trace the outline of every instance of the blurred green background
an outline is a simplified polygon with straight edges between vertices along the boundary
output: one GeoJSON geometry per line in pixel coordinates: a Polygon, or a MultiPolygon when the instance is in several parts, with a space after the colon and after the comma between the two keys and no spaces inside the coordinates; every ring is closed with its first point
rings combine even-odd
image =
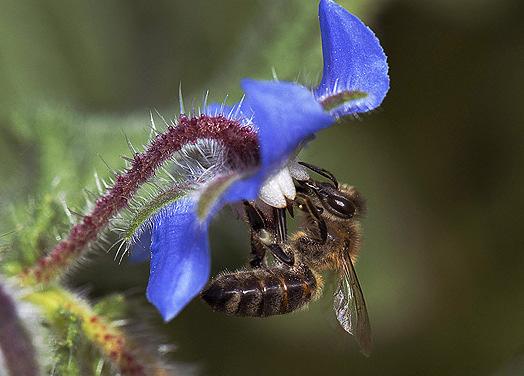
{"type": "MultiPolygon", "coordinates": [[[[261,320],[222,317],[197,300],[166,326],[152,309],[138,316],[152,321],[166,340],[177,345],[173,360],[192,365],[204,375],[285,375],[306,374],[406,375],[524,375],[524,204],[523,187],[524,135],[524,3],[520,0],[435,0],[430,2],[410,0],[340,1],[374,29],[390,59],[391,90],[380,110],[323,132],[302,154],[303,159],[332,170],[341,180],[357,186],[368,199],[369,213],[365,223],[365,241],[357,271],[366,296],[374,332],[375,350],[370,359],[361,356],[353,340],[339,328],[334,316],[329,286],[323,298],[304,312],[261,320]]],[[[240,98],[239,80],[246,76],[271,79],[273,67],[280,78],[314,84],[320,75],[322,61],[315,0],[139,1],[28,1],[0,0],[0,232],[13,231],[13,212],[18,216],[47,193],[63,195],[71,207],[82,208],[82,188],[95,189],[93,173],[110,176],[99,155],[116,169],[124,166],[119,156],[127,151],[124,132],[138,145],[147,141],[149,110],[156,109],[169,119],[177,113],[178,86],[181,81],[186,104],[199,105],[207,88],[211,98],[220,102],[228,93],[230,102],[240,98]]],[[[141,298],[148,278],[147,265],[119,264],[103,251],[68,283],[76,288],[87,288],[90,298],[118,290],[141,298]]],[[[246,231],[226,210],[214,223],[212,232],[213,274],[245,263],[248,251],[246,231]]]]}

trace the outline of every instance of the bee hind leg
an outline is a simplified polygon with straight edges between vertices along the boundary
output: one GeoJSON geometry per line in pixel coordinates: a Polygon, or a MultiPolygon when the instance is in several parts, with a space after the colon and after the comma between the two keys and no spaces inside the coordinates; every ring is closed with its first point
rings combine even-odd
{"type": "MultiPolygon", "coordinates": [[[[275,242],[274,235],[275,230],[268,230],[269,225],[264,217],[256,207],[245,200],[244,205],[248,222],[251,229],[251,253],[253,257],[250,262],[250,266],[254,268],[260,267],[265,257],[266,252],[270,251],[273,256],[281,262],[289,266],[294,265],[294,257],[287,254],[277,242],[275,242]]],[[[279,227],[278,238],[281,240],[287,236],[287,229],[285,223],[285,214],[282,210],[274,213],[276,219],[278,219],[277,223],[279,227]]]]}
{"type": "Polygon", "coordinates": [[[262,265],[263,261],[265,257],[266,250],[263,244],[259,239],[256,234],[252,233],[251,236],[251,254],[252,256],[249,262],[249,265],[253,268],[260,268],[262,265]]]}
{"type": "Polygon", "coordinates": [[[266,251],[270,251],[273,256],[278,260],[284,264],[290,266],[294,266],[294,259],[293,255],[289,255],[284,251],[280,245],[276,243],[272,243],[266,244],[256,237],[256,235],[252,235],[251,244],[253,257],[250,262],[250,266],[254,268],[262,267],[262,263],[266,253],[266,251]]]}
{"type": "Polygon", "coordinates": [[[250,235],[251,253],[252,257],[250,261],[250,266],[254,268],[261,267],[266,251],[261,239],[262,231],[265,231],[267,226],[265,218],[259,210],[252,204],[247,201],[244,201],[244,208],[248,224],[250,228],[250,235]]]}

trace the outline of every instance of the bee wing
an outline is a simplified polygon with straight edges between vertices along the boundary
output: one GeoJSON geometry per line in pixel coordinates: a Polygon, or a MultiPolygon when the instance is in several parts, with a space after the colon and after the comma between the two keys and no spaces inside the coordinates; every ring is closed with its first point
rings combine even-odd
{"type": "Polygon", "coordinates": [[[372,343],[370,322],[364,298],[352,261],[348,255],[344,260],[339,284],[334,296],[334,309],[338,320],[341,325],[349,334],[354,335],[364,355],[369,356],[372,349],[372,343]]]}

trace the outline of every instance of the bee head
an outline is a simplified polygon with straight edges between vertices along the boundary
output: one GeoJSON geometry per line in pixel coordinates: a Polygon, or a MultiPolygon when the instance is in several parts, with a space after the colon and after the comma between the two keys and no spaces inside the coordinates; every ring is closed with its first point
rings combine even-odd
{"type": "Polygon", "coordinates": [[[311,179],[305,182],[301,182],[309,196],[312,198],[319,211],[326,211],[337,219],[344,220],[356,219],[364,214],[365,210],[365,204],[364,200],[354,187],[344,184],[338,184],[336,186],[330,182],[318,182],[311,179]]]}

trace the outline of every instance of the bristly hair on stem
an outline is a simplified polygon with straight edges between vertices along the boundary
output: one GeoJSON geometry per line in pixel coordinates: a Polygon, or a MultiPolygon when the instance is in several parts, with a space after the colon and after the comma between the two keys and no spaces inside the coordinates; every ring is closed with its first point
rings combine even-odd
{"type": "Polygon", "coordinates": [[[66,238],[61,241],[45,256],[40,258],[35,266],[24,271],[21,277],[26,284],[37,283],[47,283],[61,276],[84,252],[92,241],[96,239],[106,227],[112,218],[129,205],[130,201],[141,186],[149,181],[173,155],[187,145],[195,144],[200,140],[214,140],[221,144],[227,151],[227,163],[233,168],[239,170],[253,169],[258,163],[259,157],[259,145],[255,130],[249,126],[223,116],[214,116],[202,115],[191,117],[181,115],[174,123],[168,126],[165,131],[155,136],[142,153],[135,152],[130,163],[130,167],[115,176],[113,185],[100,197],[96,201],[92,210],[82,218],[81,222],[73,226],[66,238]]]}

